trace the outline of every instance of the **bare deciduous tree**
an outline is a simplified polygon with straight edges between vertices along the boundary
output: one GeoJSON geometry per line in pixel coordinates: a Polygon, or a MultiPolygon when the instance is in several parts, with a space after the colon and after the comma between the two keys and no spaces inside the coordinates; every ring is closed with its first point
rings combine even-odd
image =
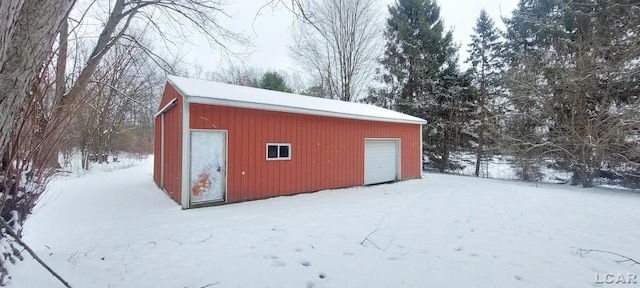
{"type": "Polygon", "coordinates": [[[326,97],[339,99],[345,101],[355,101],[365,92],[367,83],[373,73],[373,69],[380,51],[381,24],[378,6],[376,0],[323,0],[311,2],[292,1],[291,6],[300,14],[294,35],[294,45],[290,48],[296,60],[310,72],[326,97]]]}
{"type": "Polygon", "coordinates": [[[258,87],[261,76],[264,72],[258,68],[237,66],[233,65],[227,68],[220,69],[215,72],[208,75],[209,80],[212,80],[230,84],[252,87],[258,87]]]}
{"type": "Polygon", "coordinates": [[[10,134],[9,141],[2,158],[0,191],[2,191],[2,220],[12,227],[11,231],[6,231],[6,226],[1,229],[0,245],[3,251],[0,260],[0,286],[5,284],[8,277],[7,263],[15,264],[17,260],[22,260],[22,251],[30,249],[19,239],[22,235],[22,226],[42,193],[46,190],[46,186],[54,171],[43,167],[40,161],[52,152],[59,138],[55,135],[46,132],[42,124],[46,111],[46,101],[53,94],[54,86],[53,72],[50,65],[53,58],[51,54],[49,59],[37,77],[24,104],[16,115],[15,128],[10,134]],[[16,244],[23,246],[19,249],[16,244]]]}
{"type": "Polygon", "coordinates": [[[91,82],[87,87],[87,93],[92,100],[83,107],[75,120],[74,125],[80,133],[73,144],[82,151],[82,162],[83,168],[88,169],[90,159],[100,163],[109,161],[108,156],[114,156],[119,151],[125,151],[139,153],[149,153],[152,149],[150,145],[153,141],[145,131],[152,132],[152,115],[155,110],[154,99],[159,95],[163,77],[159,77],[160,71],[144,57],[143,52],[134,45],[114,47],[106,56],[95,72],[91,82]],[[143,115],[147,117],[138,117],[143,115]]]}
{"type": "Polygon", "coordinates": [[[0,143],[0,155],[2,159],[0,174],[1,218],[12,227],[0,227],[0,248],[3,252],[0,259],[0,285],[6,284],[8,277],[7,263],[21,259],[21,249],[16,248],[15,236],[20,237],[23,224],[38,197],[39,193],[28,193],[32,191],[42,191],[46,184],[43,180],[48,172],[34,169],[33,165],[35,152],[42,148],[42,142],[30,140],[30,136],[39,125],[38,113],[42,92],[39,80],[46,69],[52,46],[61,21],[67,14],[75,1],[71,0],[36,0],[32,1],[16,0],[0,1],[0,66],[0,143]],[[26,187],[30,191],[22,191],[26,187]],[[24,185],[30,181],[30,185],[24,185]]]}
{"type": "MultiPolygon", "coordinates": [[[[172,64],[165,60],[162,52],[156,52],[146,39],[154,39],[163,48],[177,47],[181,41],[188,41],[187,37],[194,31],[206,35],[211,44],[221,46],[224,53],[234,53],[226,47],[226,43],[238,43],[245,44],[247,40],[219,24],[216,17],[227,14],[222,11],[223,3],[218,0],[192,0],[179,2],[163,0],[157,1],[129,0],[117,0],[104,7],[104,2],[92,1],[81,7],[72,15],[71,22],[75,23],[70,32],[75,35],[73,46],[77,54],[69,59],[73,70],[67,71],[62,63],[66,63],[67,36],[61,31],[58,56],[56,93],[53,102],[52,112],[44,126],[58,127],[69,125],[62,122],[69,111],[92,101],[88,87],[90,82],[95,80],[95,73],[105,55],[116,45],[135,46],[156,64],[170,73],[176,74],[172,64]],[[87,26],[91,26],[100,21],[104,26],[97,36],[97,40],[85,40],[87,31],[77,31],[87,26]],[[110,14],[104,15],[105,9],[110,14]]],[[[47,163],[54,167],[58,165],[55,158],[58,153],[53,153],[54,159],[48,159],[47,163]]],[[[63,24],[61,28],[67,28],[63,24]]]]}
{"type": "MultiPolygon", "coordinates": [[[[14,229],[11,233],[0,227],[0,285],[6,283],[8,272],[6,264],[21,259],[20,250],[14,244],[23,242],[11,240],[10,235],[21,235],[21,228],[39,197],[46,190],[46,183],[53,170],[45,165],[43,159],[56,159],[58,155],[57,144],[64,135],[64,131],[83,107],[92,101],[91,94],[97,71],[104,57],[117,45],[134,46],[145,52],[146,56],[159,64],[167,63],[143,41],[141,35],[148,33],[167,43],[184,34],[184,25],[191,25],[190,30],[195,30],[206,35],[210,42],[226,49],[226,41],[244,42],[243,38],[220,25],[215,18],[223,13],[221,0],[188,0],[182,1],[160,0],[151,1],[139,0],[121,0],[109,1],[108,14],[102,21],[103,27],[87,57],[82,60],[69,61],[78,73],[69,74],[66,70],[67,23],[59,25],[75,4],[75,0],[2,0],[0,6],[0,90],[4,92],[0,95],[0,154],[2,158],[0,169],[1,217],[14,229]],[[54,47],[54,41],[59,30],[62,34],[58,45],[54,47]],[[130,29],[138,26],[140,30],[130,29]]],[[[105,91],[112,96],[107,104],[135,102],[113,96],[122,91],[112,82],[102,81],[107,83],[105,91]]],[[[88,13],[82,10],[80,19],[72,19],[71,31],[80,26],[88,13]]],[[[130,105],[114,105],[119,108],[117,113],[108,117],[120,118],[130,105]]],[[[92,1],[89,6],[108,5],[103,1],[92,1]]],[[[79,56],[83,49],[79,46],[73,47],[79,56]]],[[[125,93],[137,93],[133,88],[125,93]]],[[[126,116],[117,125],[126,122],[126,116]]],[[[126,97],[133,99],[130,95],[120,95],[126,97]]],[[[151,91],[146,87],[141,90],[151,91]]]]}
{"type": "Polygon", "coordinates": [[[185,36],[174,35],[185,32],[181,25],[191,25],[193,29],[207,36],[211,43],[219,45],[225,51],[232,52],[226,48],[226,42],[246,43],[246,40],[239,35],[221,26],[215,18],[220,14],[224,14],[221,1],[215,0],[204,1],[200,0],[190,0],[177,2],[169,0],[148,1],[138,0],[116,0],[110,9],[110,13],[88,58],[75,79],[69,91],[55,100],[54,120],[64,113],[64,108],[72,104],[81,96],[93,73],[106,53],[115,45],[123,41],[137,45],[154,60],[166,63],[160,56],[151,49],[141,43],[139,35],[130,32],[129,28],[136,24],[154,32],[155,35],[164,41],[173,43],[177,39],[185,36]],[[160,18],[171,24],[167,27],[159,22],[160,18]],[[171,33],[171,29],[181,32],[171,33]]]}

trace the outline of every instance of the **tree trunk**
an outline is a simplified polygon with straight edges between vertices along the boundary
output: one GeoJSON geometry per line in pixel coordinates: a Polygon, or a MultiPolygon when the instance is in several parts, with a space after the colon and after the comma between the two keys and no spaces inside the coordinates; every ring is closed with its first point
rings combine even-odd
{"type": "Polygon", "coordinates": [[[594,179],[593,175],[586,175],[583,184],[583,188],[589,188],[594,187],[593,181],[594,179]]]}
{"type": "Polygon", "coordinates": [[[68,120],[65,116],[69,111],[71,107],[84,91],[98,65],[103,57],[122,35],[130,23],[128,20],[125,24],[125,27],[121,28],[120,32],[115,35],[114,34],[122,19],[126,17],[132,18],[134,13],[126,14],[122,14],[127,2],[123,0],[116,0],[113,9],[110,14],[109,18],[98,38],[97,42],[85,66],[80,72],[75,82],[68,92],[55,99],[52,120],[55,126],[62,125],[63,121],[68,120]]]}
{"type": "MultiPolygon", "coordinates": [[[[65,18],[61,23],[59,30],[58,46],[55,70],[55,86],[54,103],[63,96],[66,90],[66,67],[68,47],[68,22],[65,18]]],[[[51,117],[45,113],[44,108],[46,105],[42,104],[38,112],[39,129],[34,141],[43,141],[45,137],[56,138],[60,132],[53,134],[48,130],[64,130],[51,121],[51,117]]],[[[60,152],[60,148],[57,144],[44,148],[37,152],[37,163],[39,167],[57,169],[61,168],[58,158],[60,152]]]]}
{"type": "Polygon", "coordinates": [[[449,161],[449,153],[446,148],[441,151],[441,160],[442,162],[440,163],[439,172],[444,173],[445,173],[448,167],[449,161]]]}
{"type": "Polygon", "coordinates": [[[486,104],[487,94],[485,82],[487,81],[485,78],[485,64],[483,60],[481,68],[480,98],[478,103],[480,107],[480,122],[478,134],[478,145],[476,155],[475,176],[478,177],[479,175],[480,167],[482,156],[484,142],[484,133],[486,122],[486,117],[487,115],[485,107],[486,104]]]}
{"type": "Polygon", "coordinates": [[[66,67],[68,51],[68,36],[69,30],[68,20],[64,19],[60,25],[59,34],[59,41],[58,56],[56,60],[55,88],[55,102],[57,103],[64,95],[66,91],[66,67]]]}
{"type": "MultiPolygon", "coordinates": [[[[0,249],[4,251],[0,260],[0,285],[4,285],[9,274],[7,267],[8,263],[15,263],[16,259],[23,259],[11,238],[18,242],[22,232],[21,227],[34,206],[38,196],[45,188],[37,182],[26,186],[36,191],[23,191],[16,193],[14,187],[22,181],[28,181],[33,170],[33,163],[12,170],[11,156],[6,159],[5,152],[10,153],[9,144],[16,137],[18,126],[29,121],[25,113],[29,109],[34,109],[29,101],[35,100],[33,88],[36,80],[44,70],[45,62],[50,55],[55,37],[62,19],[66,17],[75,0],[0,0],[0,153],[3,159],[0,169],[0,177],[4,179],[0,186],[2,201],[0,208],[0,216],[13,224],[11,228],[0,229],[0,249]]],[[[25,143],[18,143],[16,148],[25,143]]]]}
{"type": "Polygon", "coordinates": [[[482,154],[484,142],[484,124],[482,119],[479,127],[478,136],[478,146],[476,152],[475,174],[476,177],[479,177],[480,168],[481,160],[483,155],[482,154]]]}
{"type": "Polygon", "coordinates": [[[0,2],[0,15],[3,15],[0,18],[0,64],[2,64],[1,68],[6,60],[7,51],[13,38],[16,26],[17,19],[19,18],[19,13],[25,1],[23,0],[4,0],[0,2]]]}
{"type": "Polygon", "coordinates": [[[589,188],[594,186],[593,184],[593,180],[594,180],[597,173],[598,172],[589,172],[582,166],[577,166],[573,168],[573,173],[571,181],[572,186],[573,185],[577,185],[578,183],[582,183],[583,188],[589,188]]]}
{"type": "Polygon", "coordinates": [[[593,183],[594,178],[596,173],[592,171],[587,171],[587,169],[581,168],[580,169],[580,174],[583,188],[590,188],[594,186],[593,183]]]}
{"type": "Polygon", "coordinates": [[[75,0],[35,0],[27,2],[16,0],[3,0],[0,4],[0,34],[2,38],[0,44],[0,95],[0,154],[5,150],[11,134],[16,124],[16,117],[29,95],[34,82],[51,50],[55,36],[61,22],[67,15],[75,0]]]}

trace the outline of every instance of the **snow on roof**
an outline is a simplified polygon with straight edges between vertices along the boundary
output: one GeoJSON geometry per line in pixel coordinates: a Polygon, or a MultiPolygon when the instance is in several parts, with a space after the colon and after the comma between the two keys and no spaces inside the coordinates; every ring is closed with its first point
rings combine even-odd
{"type": "Polygon", "coordinates": [[[230,106],[235,107],[296,113],[345,118],[390,122],[424,124],[427,122],[420,118],[368,104],[349,102],[300,95],[282,92],[222,83],[174,76],[168,76],[169,83],[190,103],[195,103],[230,106]]]}

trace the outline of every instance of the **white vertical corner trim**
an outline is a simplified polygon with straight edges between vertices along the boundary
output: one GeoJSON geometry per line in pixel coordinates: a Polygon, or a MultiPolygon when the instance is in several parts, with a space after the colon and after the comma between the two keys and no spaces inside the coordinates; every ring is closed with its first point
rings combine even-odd
{"type": "Polygon", "coordinates": [[[229,161],[228,154],[228,144],[229,146],[228,137],[228,130],[224,130],[224,141],[225,141],[224,145],[225,165],[223,173],[223,179],[222,186],[223,184],[224,202],[228,203],[227,189],[228,185],[227,179],[228,175],[228,165],[229,161]]]}
{"type": "Polygon", "coordinates": [[[182,154],[181,161],[182,171],[181,196],[181,203],[182,209],[186,209],[190,208],[189,175],[190,177],[190,146],[191,138],[190,140],[189,113],[189,104],[184,97],[182,102],[183,106],[183,115],[182,119],[183,121],[181,129],[182,137],[182,154]]]}
{"type": "Polygon", "coordinates": [[[420,142],[419,140],[420,145],[420,149],[419,166],[419,178],[422,178],[423,170],[423,129],[423,124],[420,124],[420,128],[419,126],[420,132],[420,142]]]}
{"type": "Polygon", "coordinates": [[[400,138],[398,138],[396,142],[396,149],[397,161],[396,165],[397,171],[396,180],[401,180],[402,178],[402,141],[401,143],[402,139],[400,138]]]}
{"type": "Polygon", "coordinates": [[[160,181],[159,185],[161,189],[165,189],[164,185],[165,171],[164,167],[165,165],[165,157],[164,159],[165,151],[165,114],[161,114],[161,126],[160,139],[161,143],[160,156],[160,181]]]}

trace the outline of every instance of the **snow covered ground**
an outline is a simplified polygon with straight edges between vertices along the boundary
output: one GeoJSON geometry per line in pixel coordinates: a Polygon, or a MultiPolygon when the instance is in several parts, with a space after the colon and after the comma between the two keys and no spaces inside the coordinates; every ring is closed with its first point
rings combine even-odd
{"type": "MultiPolygon", "coordinates": [[[[605,287],[606,274],[621,275],[630,283],[640,271],[640,266],[616,262],[620,257],[598,252],[577,255],[575,247],[606,250],[640,260],[640,228],[640,193],[599,188],[585,189],[564,185],[526,183],[437,174],[425,174],[423,179],[390,184],[328,191],[184,211],[156,188],[152,180],[152,160],[148,159],[136,166],[119,170],[58,179],[25,226],[24,239],[61,275],[76,287],[605,287]]],[[[27,256],[25,261],[13,267],[11,287],[63,287],[27,256]]],[[[638,283],[623,287],[640,287],[638,283]]]]}
{"type": "MultiPolygon", "coordinates": [[[[516,173],[517,168],[514,164],[514,158],[511,156],[495,155],[481,162],[480,171],[480,177],[487,178],[511,180],[516,180],[523,179],[516,173]]],[[[549,168],[553,162],[549,160],[536,163],[535,167],[539,170],[540,178],[536,181],[546,183],[565,183],[569,182],[572,176],[572,172],[549,168]]],[[[465,175],[475,175],[475,171],[476,155],[469,153],[452,153],[451,160],[462,169],[449,171],[454,174],[465,175]]]]}

